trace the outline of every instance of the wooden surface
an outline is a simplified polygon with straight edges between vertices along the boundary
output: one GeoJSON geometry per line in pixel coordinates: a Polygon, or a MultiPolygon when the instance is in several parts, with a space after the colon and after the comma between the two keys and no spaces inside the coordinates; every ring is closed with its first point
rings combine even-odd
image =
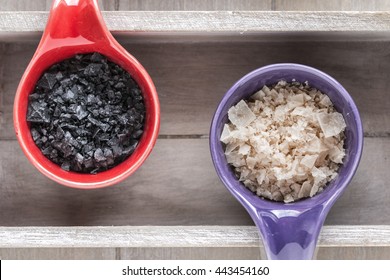
{"type": "MultiPolygon", "coordinates": [[[[216,0],[212,1],[208,0],[195,0],[197,1],[189,0],[145,0],[141,1],[133,0],[119,0],[115,1],[116,5],[116,10],[122,10],[137,11],[150,10],[165,11],[176,10],[180,11],[183,10],[187,11],[218,10],[272,10],[272,0],[216,0]]],[[[109,0],[104,2],[110,2],[109,0]]],[[[112,5],[109,6],[112,8],[112,5]]]]}
{"type": "Polygon", "coordinates": [[[112,260],[119,259],[118,251],[114,248],[0,248],[0,260],[24,260],[28,259],[33,260],[59,259],[72,260],[112,260]]]}
{"type": "MultiPolygon", "coordinates": [[[[290,10],[313,11],[384,11],[390,9],[390,2],[386,0],[329,0],[325,1],[321,0],[195,0],[126,0],[97,0],[102,10],[128,10],[132,11],[153,10],[169,11],[172,10],[237,10],[268,10],[285,11],[290,10]]],[[[2,0],[0,10],[7,11],[41,11],[50,10],[51,0],[2,0]]]]}
{"type": "Polygon", "coordinates": [[[299,11],[359,11],[386,11],[390,10],[390,1],[386,0],[326,0],[327,1],[321,0],[274,0],[274,5],[276,10],[287,11],[292,11],[290,10],[299,11]]]}
{"type": "MultiPolygon", "coordinates": [[[[255,227],[203,227],[122,227],[106,228],[102,227],[72,228],[0,228],[0,259],[44,259],[48,257],[55,259],[264,259],[265,255],[255,227]]],[[[390,242],[389,237],[390,227],[376,226],[325,226],[320,235],[316,259],[390,259],[390,242]]]]}
{"type": "MultiPolygon", "coordinates": [[[[241,77],[252,70],[268,64],[282,62],[292,62],[310,65],[326,72],[335,78],[350,92],[360,111],[366,136],[390,136],[390,120],[389,116],[390,100],[387,92],[390,87],[388,76],[390,69],[390,52],[389,43],[390,37],[384,36],[377,40],[369,41],[327,41],[328,37],[324,34],[321,39],[318,35],[313,43],[308,36],[301,40],[285,42],[274,34],[275,41],[267,42],[261,41],[261,36],[250,37],[252,41],[241,42],[241,36],[231,36],[229,42],[223,41],[209,42],[205,41],[197,43],[196,36],[191,36],[191,40],[187,38],[185,42],[177,41],[161,43],[150,43],[147,38],[138,40],[134,43],[127,37],[120,40],[129,51],[145,66],[155,83],[160,98],[162,110],[161,135],[207,135],[213,113],[225,92],[241,77]]],[[[12,121],[12,110],[14,94],[21,76],[37,45],[37,41],[33,43],[24,43],[0,44],[0,55],[1,59],[0,70],[4,77],[0,79],[1,90],[0,109],[0,139],[15,139],[12,121]]]]}
{"type": "MultiPolygon", "coordinates": [[[[238,247],[242,248],[262,246],[259,239],[257,227],[251,226],[156,226],[130,227],[7,227],[0,227],[0,248],[60,248],[81,247],[85,248],[92,247],[108,248],[119,247],[127,248],[166,247],[238,247]]],[[[324,226],[319,237],[318,247],[358,247],[363,245],[369,247],[390,247],[390,226],[324,226]]]]}
{"type": "MultiPolygon", "coordinates": [[[[158,11],[103,11],[103,17],[109,29],[113,31],[162,32],[233,32],[241,34],[248,32],[267,32],[274,31],[283,32],[310,31],[325,31],[386,32],[390,32],[390,12],[303,12],[255,11],[170,11],[163,12],[158,11]]],[[[0,33],[15,32],[38,32],[44,29],[49,12],[32,11],[28,12],[12,12],[2,11],[0,15],[0,33]]]]}
{"type": "MultiPolygon", "coordinates": [[[[150,158],[144,164],[132,177],[117,185],[110,188],[87,191],[71,189],[60,186],[40,174],[26,159],[16,141],[0,141],[0,191],[1,195],[0,212],[0,226],[77,226],[172,225],[252,225],[253,223],[245,211],[233,198],[220,182],[216,175],[210,159],[207,139],[160,139],[150,158]]],[[[326,221],[327,225],[390,225],[390,210],[388,203],[390,196],[388,185],[390,179],[389,164],[390,138],[366,138],[362,161],[355,177],[343,196],[339,199],[331,211],[326,221]]]]}
{"type": "MultiPolygon", "coordinates": [[[[219,225],[248,230],[252,246],[234,247],[207,247],[207,242],[198,247],[176,247],[174,243],[159,247],[102,248],[101,240],[87,248],[55,248],[53,241],[50,248],[28,248],[24,242],[20,248],[0,248],[0,259],[216,259],[257,259],[265,256],[256,246],[256,233],[247,214],[225,189],[216,176],[209,157],[207,136],[210,120],[217,104],[226,90],[242,75],[262,65],[278,62],[297,62],[314,66],[332,75],[344,85],[354,98],[361,112],[366,135],[363,158],[355,178],[341,199],[335,204],[326,221],[325,233],[336,242],[334,246],[321,237],[317,259],[390,259],[389,239],[390,209],[387,205],[390,199],[389,182],[390,125],[388,88],[390,13],[354,13],[326,12],[322,13],[226,12],[161,13],[157,12],[105,12],[104,16],[110,29],[114,31],[128,50],[137,57],[150,73],[157,86],[162,106],[162,124],[161,135],[151,157],[134,176],[117,186],[108,189],[85,192],[60,187],[37,172],[22,154],[13,134],[12,123],[12,104],[16,87],[22,73],[33,53],[47,17],[47,13],[0,12],[0,225],[6,235],[13,231],[11,226],[156,226],[202,226],[219,225]],[[162,31],[231,31],[229,36],[214,33],[209,36],[189,35],[157,41],[126,35],[127,31],[144,30],[149,36],[162,31]],[[283,33],[279,31],[355,31],[338,33],[336,40],[330,33],[283,33]],[[336,225],[354,225],[356,236],[336,225]],[[357,231],[362,225],[375,225],[367,232],[357,231]],[[30,36],[28,42],[18,43],[20,35],[30,36]],[[274,31],[257,35],[247,31],[274,31]],[[337,229],[333,237],[330,233],[331,228],[337,229]]],[[[388,1],[285,1],[281,0],[261,1],[210,1],[156,1],[117,0],[99,2],[103,9],[109,11],[128,10],[211,10],[307,10],[370,10],[385,11],[390,9],[388,1]]],[[[51,1],[18,1],[2,0],[1,11],[48,10],[51,1]]],[[[2,238],[6,243],[21,237],[30,228],[14,229],[14,239],[2,238]]],[[[131,227],[123,233],[124,238],[136,228],[131,227]]],[[[35,243],[51,240],[40,237],[35,243]]],[[[160,33],[162,39],[168,33],[160,33]]]]}
{"type": "MultiPolygon", "coordinates": [[[[108,259],[137,260],[151,259],[174,260],[214,260],[255,259],[264,259],[264,255],[260,252],[259,248],[252,247],[250,248],[231,247],[227,248],[198,248],[165,248],[157,247],[155,248],[65,248],[0,248],[0,259],[19,259],[23,260],[30,259],[76,259],[76,260],[83,259],[98,259],[103,260],[108,259]]],[[[316,259],[323,259],[336,260],[340,259],[359,260],[386,260],[390,259],[390,251],[388,247],[344,247],[340,248],[320,247],[317,254],[316,259]]]]}
{"type": "MultiPolygon", "coordinates": [[[[156,84],[160,97],[162,109],[162,124],[160,138],[151,156],[136,174],[124,182],[111,188],[85,192],[58,186],[35,170],[23,155],[15,139],[12,124],[12,107],[14,95],[20,77],[37,44],[37,38],[31,43],[11,42],[0,44],[0,110],[1,114],[0,137],[0,226],[8,226],[170,226],[184,225],[193,226],[215,225],[224,226],[247,226],[253,224],[246,212],[232,197],[217,178],[209,156],[207,135],[212,114],[226,90],[241,76],[255,68],[265,64],[286,61],[305,63],[326,71],[340,81],[353,96],[360,109],[365,128],[365,146],[361,164],[353,181],[341,199],[335,204],[326,221],[326,225],[390,225],[390,209],[387,205],[390,198],[388,186],[389,178],[390,124],[388,110],[389,106],[387,74],[390,66],[386,59],[390,54],[386,35],[379,40],[358,41],[329,40],[326,36],[316,36],[316,42],[310,42],[310,37],[285,42],[275,35],[275,41],[266,42],[255,36],[245,40],[238,36],[208,40],[206,36],[198,43],[195,36],[163,42],[139,38],[134,42],[122,35],[121,41],[147,68],[156,84]]],[[[144,247],[140,244],[133,248],[115,247],[107,248],[75,248],[71,249],[45,248],[2,248],[0,253],[1,258],[63,258],[184,259],[225,259],[257,259],[262,256],[256,247],[225,247],[211,248],[209,243],[198,248],[188,247],[144,247]]],[[[389,246],[367,246],[367,240],[349,246],[320,247],[317,258],[379,259],[389,257],[389,246]]],[[[38,238],[55,246],[61,245],[46,238],[38,238]]],[[[102,240],[96,239],[95,247],[103,246],[102,240]]],[[[340,235],[351,241],[349,234],[340,235]]],[[[344,242],[339,234],[335,239],[344,242]]],[[[252,237],[256,237],[256,232],[252,229],[252,237]]]]}

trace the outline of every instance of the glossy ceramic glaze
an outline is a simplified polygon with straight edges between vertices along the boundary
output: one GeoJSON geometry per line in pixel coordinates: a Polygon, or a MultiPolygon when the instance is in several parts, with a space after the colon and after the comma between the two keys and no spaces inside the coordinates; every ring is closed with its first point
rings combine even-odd
{"type": "Polygon", "coordinates": [[[139,62],[124,49],[112,36],[105,25],[98,7],[96,0],[54,0],[47,25],[38,47],[20,82],[15,98],[14,109],[14,124],[17,138],[26,156],[38,170],[48,177],[61,184],[71,187],[87,189],[104,187],[117,183],[130,175],[141,165],[151,152],[157,138],[160,124],[160,108],[156,89],[149,75],[139,62]],[[146,115],[144,133],[134,153],[126,160],[112,169],[93,175],[65,171],[45,157],[33,141],[26,118],[28,103],[28,96],[32,91],[37,81],[45,70],[54,64],[78,54],[98,52],[106,56],[110,60],[121,66],[130,73],[140,87],[143,94],[146,108],[146,115]]]}
{"type": "Polygon", "coordinates": [[[212,159],[216,170],[220,178],[227,188],[246,209],[259,229],[269,259],[312,259],[315,249],[320,230],[330,209],[337,199],[342,194],[354,175],[361,157],[363,142],[363,131],[360,117],[357,108],[349,94],[338,82],[328,75],[311,67],[295,64],[274,64],[256,70],[248,74],[238,81],[224,96],[217,109],[212,122],[210,134],[210,147],[212,159]],[[335,107],[344,117],[347,125],[345,133],[346,137],[345,144],[346,154],[343,165],[339,171],[339,175],[327,186],[323,192],[311,198],[288,204],[266,200],[258,197],[239,182],[232,169],[227,163],[224,153],[224,148],[219,139],[224,125],[227,121],[227,110],[241,100],[247,98],[265,85],[272,85],[283,79],[290,82],[294,79],[300,82],[308,81],[310,86],[317,88],[329,96],[335,107]]]}

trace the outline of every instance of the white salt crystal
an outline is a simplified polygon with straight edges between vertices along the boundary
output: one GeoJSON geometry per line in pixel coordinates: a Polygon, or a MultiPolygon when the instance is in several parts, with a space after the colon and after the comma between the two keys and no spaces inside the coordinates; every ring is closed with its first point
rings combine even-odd
{"type": "Polygon", "coordinates": [[[305,155],[302,159],[300,163],[309,169],[312,169],[318,157],[318,155],[305,155]]]}
{"type": "Polygon", "coordinates": [[[320,104],[326,107],[332,106],[333,105],[330,99],[327,95],[323,95],[322,98],[319,103],[320,104]]]}
{"type": "Polygon", "coordinates": [[[265,93],[261,90],[259,90],[259,91],[252,95],[251,98],[251,99],[256,100],[261,100],[265,97],[265,93]]]}
{"type": "Polygon", "coordinates": [[[233,151],[238,147],[240,146],[240,143],[238,142],[230,142],[230,143],[226,145],[225,152],[226,155],[231,153],[233,151]]]}
{"type": "Polygon", "coordinates": [[[248,155],[251,149],[251,146],[247,145],[248,144],[244,144],[240,146],[239,151],[238,149],[239,154],[244,155],[248,155]]]}
{"type": "Polygon", "coordinates": [[[319,191],[319,183],[314,182],[314,183],[310,191],[310,192],[309,196],[312,197],[319,191]]]}
{"type": "Polygon", "coordinates": [[[266,170],[263,169],[259,171],[259,174],[256,179],[258,184],[261,185],[263,183],[266,176],[266,170]]]}
{"type": "Polygon", "coordinates": [[[345,155],[345,153],[343,149],[340,149],[336,146],[331,149],[330,149],[329,153],[329,157],[333,162],[341,164],[343,159],[345,155]]]}
{"type": "Polygon", "coordinates": [[[312,184],[308,181],[305,181],[302,185],[300,190],[298,194],[298,198],[302,198],[310,196],[310,192],[312,188],[312,184]]]}
{"type": "Polygon", "coordinates": [[[270,92],[270,90],[265,84],[262,89],[262,90],[267,96],[270,92]]]}
{"type": "Polygon", "coordinates": [[[237,127],[239,128],[241,127],[245,127],[255,120],[256,118],[255,114],[251,111],[247,104],[244,100],[241,100],[237,105],[230,108],[228,112],[228,117],[231,122],[237,127]]]}
{"type": "Polygon", "coordinates": [[[251,157],[247,157],[246,160],[246,164],[249,169],[252,170],[255,168],[256,162],[257,164],[256,158],[251,157]]]}
{"type": "Polygon", "coordinates": [[[288,194],[284,196],[284,201],[285,203],[289,203],[294,201],[294,199],[291,194],[288,194]]]}
{"type": "Polygon", "coordinates": [[[230,128],[228,124],[225,124],[221,135],[220,140],[221,141],[226,144],[230,142],[231,138],[231,132],[230,128]]]}
{"type": "Polygon", "coordinates": [[[322,180],[326,178],[326,175],[319,169],[315,167],[314,166],[311,170],[311,172],[314,178],[319,178],[317,179],[322,180]]]}
{"type": "Polygon", "coordinates": [[[327,137],[331,137],[336,135],[340,133],[345,129],[346,125],[346,124],[343,117],[340,113],[336,112],[332,112],[334,113],[318,113],[317,115],[317,119],[323,132],[326,138],[327,137]]]}
{"type": "Polygon", "coordinates": [[[300,106],[304,104],[304,98],[303,94],[293,94],[295,95],[291,95],[288,99],[289,103],[291,102],[296,104],[296,106],[300,106]]]}

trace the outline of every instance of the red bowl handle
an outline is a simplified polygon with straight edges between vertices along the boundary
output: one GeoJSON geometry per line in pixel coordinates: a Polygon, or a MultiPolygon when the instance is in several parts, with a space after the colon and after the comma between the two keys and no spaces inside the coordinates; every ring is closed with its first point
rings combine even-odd
{"type": "Polygon", "coordinates": [[[36,55],[46,52],[64,45],[64,40],[66,40],[66,45],[77,45],[106,44],[110,42],[113,38],[106,26],[103,19],[96,0],[54,0],[52,5],[50,14],[47,25],[37,50],[36,55]]]}

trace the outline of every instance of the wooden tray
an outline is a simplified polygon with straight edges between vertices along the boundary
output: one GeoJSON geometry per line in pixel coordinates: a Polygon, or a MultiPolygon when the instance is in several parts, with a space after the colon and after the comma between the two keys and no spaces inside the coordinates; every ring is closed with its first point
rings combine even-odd
{"type": "Polygon", "coordinates": [[[13,98],[20,78],[37,45],[47,17],[46,12],[0,12],[0,258],[47,258],[49,252],[51,258],[95,258],[99,259],[174,258],[259,258],[264,256],[259,249],[260,243],[256,230],[249,216],[218,180],[211,162],[208,146],[208,132],[211,119],[218,102],[233,83],[251,70],[271,63],[290,62],[306,64],[327,72],[341,82],[353,97],[360,111],[365,131],[365,140],[363,157],[358,171],[343,197],[338,201],[328,216],[319,241],[318,258],[381,259],[390,257],[390,111],[390,13],[376,12],[146,12],[105,12],[104,16],[108,26],[121,43],[145,66],[155,83],[160,97],[162,111],[161,130],[158,142],[150,157],[136,173],[124,182],[110,188],[88,191],[71,189],[60,186],[43,176],[31,165],[23,154],[15,138],[12,121],[13,98]]]}

